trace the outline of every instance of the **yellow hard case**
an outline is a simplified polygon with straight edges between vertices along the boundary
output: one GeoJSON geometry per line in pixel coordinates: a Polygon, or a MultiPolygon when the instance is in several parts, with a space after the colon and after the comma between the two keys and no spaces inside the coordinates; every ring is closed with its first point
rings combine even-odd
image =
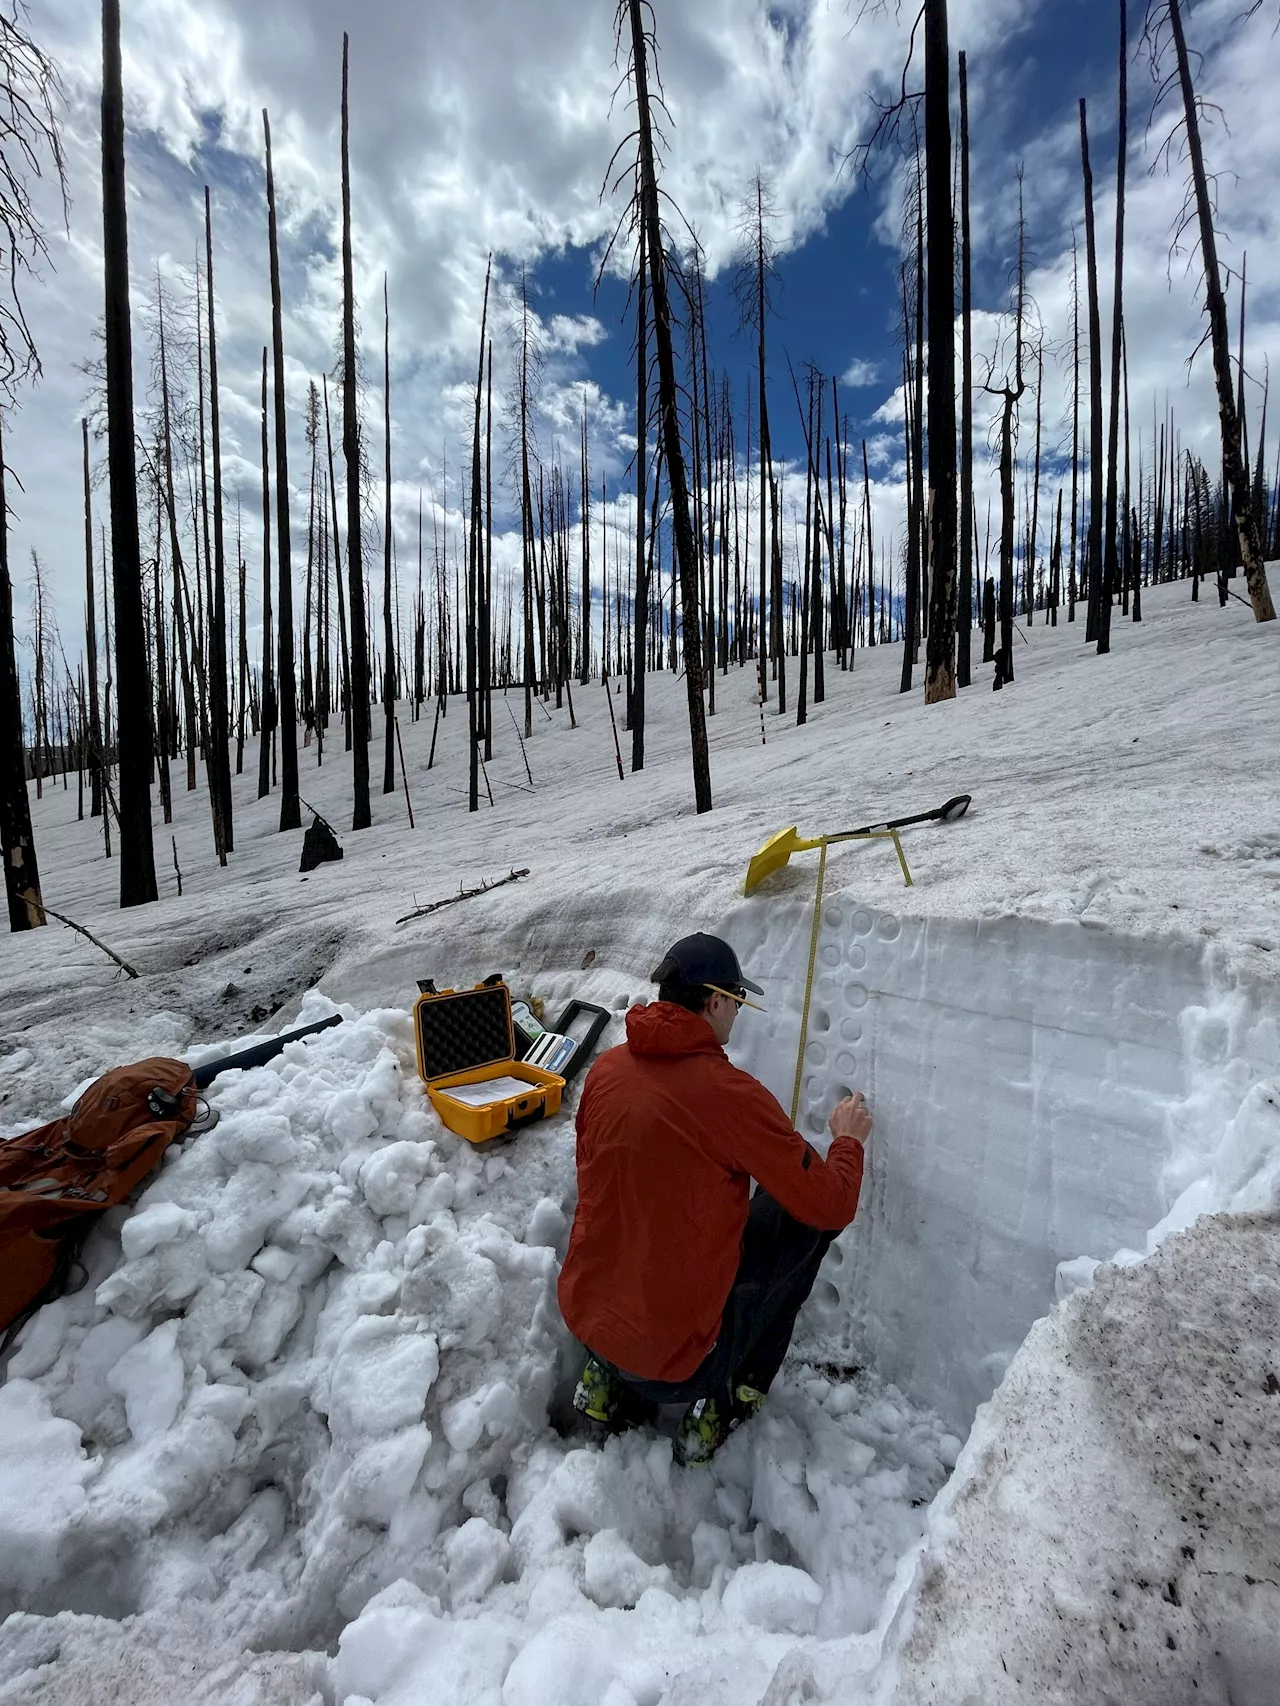
{"type": "Polygon", "coordinates": [[[424,992],[414,1005],[414,1026],[418,1068],[436,1113],[448,1128],[475,1145],[515,1133],[522,1127],[555,1114],[560,1107],[566,1079],[516,1059],[509,988],[497,980],[462,991],[424,992]],[[458,1101],[449,1095],[450,1088],[472,1085],[503,1077],[517,1078],[529,1086],[527,1094],[505,1096],[479,1107],[458,1101]]]}

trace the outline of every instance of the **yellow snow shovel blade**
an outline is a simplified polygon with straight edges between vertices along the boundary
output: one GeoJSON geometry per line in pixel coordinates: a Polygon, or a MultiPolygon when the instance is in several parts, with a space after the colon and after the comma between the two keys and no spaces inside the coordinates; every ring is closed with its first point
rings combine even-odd
{"type": "Polygon", "coordinates": [[[744,894],[749,895],[769,876],[784,867],[793,853],[818,849],[824,845],[824,838],[801,838],[795,825],[773,835],[751,859],[744,884],[744,894]]]}
{"type": "Polygon", "coordinates": [[[793,853],[826,848],[837,843],[855,840],[888,839],[893,842],[906,886],[914,886],[897,829],[889,827],[838,833],[834,835],[811,838],[801,838],[795,825],[772,836],[750,860],[742,892],[748,896],[768,877],[785,866],[793,853]]]}

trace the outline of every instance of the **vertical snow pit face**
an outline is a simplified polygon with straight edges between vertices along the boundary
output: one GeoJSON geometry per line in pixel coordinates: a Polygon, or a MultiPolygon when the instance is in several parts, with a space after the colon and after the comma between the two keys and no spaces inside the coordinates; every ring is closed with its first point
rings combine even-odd
{"type": "MultiPolygon", "coordinates": [[[[1035,1320],[1052,1306],[1057,1264],[1083,1255],[1106,1260],[1122,1249],[1141,1249],[1172,1200],[1164,1177],[1174,1122],[1187,1103],[1185,1014],[1206,999],[1206,976],[1199,952],[1178,945],[1113,938],[1077,926],[1016,921],[903,920],[844,900],[824,905],[797,1124],[822,1149],[830,1106],[851,1088],[865,1092],[876,1119],[857,1222],[834,1245],[803,1317],[796,1347],[822,1360],[867,1364],[963,1433],[1035,1320]]],[[[790,1106],[812,914],[792,907],[745,913],[728,927],[749,967],[765,968],[767,1016],[754,1015],[735,1037],[734,1057],[790,1106]]]]}

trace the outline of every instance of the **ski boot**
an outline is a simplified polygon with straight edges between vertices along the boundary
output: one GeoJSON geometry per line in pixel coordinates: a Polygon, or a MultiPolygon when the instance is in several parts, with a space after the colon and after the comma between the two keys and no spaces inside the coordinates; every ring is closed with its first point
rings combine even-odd
{"type": "Polygon", "coordinates": [[[592,1355],[588,1355],[573,1397],[573,1408],[609,1433],[618,1433],[653,1422],[657,1415],[657,1406],[641,1398],[611,1369],[592,1355]]]}
{"type": "Polygon", "coordinates": [[[734,1430],[757,1414],[765,1402],[766,1394],[746,1383],[738,1383],[727,1397],[712,1396],[700,1399],[691,1404],[682,1420],[674,1442],[674,1460],[678,1465],[690,1467],[707,1466],[734,1430]]]}

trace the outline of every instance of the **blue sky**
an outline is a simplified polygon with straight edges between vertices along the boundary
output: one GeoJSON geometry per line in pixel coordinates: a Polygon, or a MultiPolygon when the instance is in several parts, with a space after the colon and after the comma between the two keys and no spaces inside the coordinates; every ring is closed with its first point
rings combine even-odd
{"type": "MultiPolygon", "coordinates": [[[[892,142],[870,162],[870,178],[861,178],[852,162],[842,168],[835,201],[817,232],[778,255],[770,325],[771,423],[775,452],[794,460],[803,457],[803,439],[786,365],[789,356],[798,377],[806,362],[839,379],[859,367],[871,382],[840,387],[840,407],[849,420],[851,440],[884,430],[873,418],[898,379],[901,357],[897,248],[885,213],[900,152],[892,142]]],[[[979,305],[1000,302],[1012,261],[1013,166],[1030,143],[1055,121],[1075,124],[1078,98],[1089,98],[1092,162],[1100,191],[1114,180],[1115,94],[1118,13],[1088,0],[1058,0],[1013,35],[1008,46],[968,55],[971,137],[972,197],[979,208],[1008,203],[996,229],[1003,242],[976,244],[973,259],[974,298],[979,305]]],[[[609,335],[591,350],[583,366],[612,396],[633,396],[632,320],[622,282],[607,276],[596,291],[597,250],[569,247],[542,258],[530,276],[541,307],[570,315],[596,314],[609,335]]],[[[708,283],[706,296],[713,366],[730,374],[739,412],[755,382],[754,334],[740,331],[730,266],[708,283]]],[[[1063,242],[1061,199],[1042,204],[1028,183],[1029,252],[1033,257],[1063,242]]],[[[1150,78],[1140,60],[1131,71],[1131,131],[1145,119],[1150,102],[1150,78]]],[[[1141,14],[1131,6],[1131,36],[1140,30],[1141,14]]],[[[671,137],[673,154],[680,146],[678,129],[671,137]]],[[[965,45],[953,37],[953,55],[965,45]]]]}

